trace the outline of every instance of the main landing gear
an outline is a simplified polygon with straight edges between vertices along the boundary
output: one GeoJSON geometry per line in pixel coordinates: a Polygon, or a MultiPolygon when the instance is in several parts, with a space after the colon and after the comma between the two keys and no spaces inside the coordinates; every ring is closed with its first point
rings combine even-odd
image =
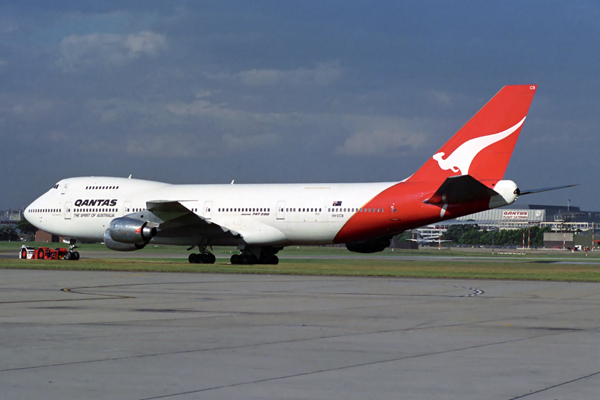
{"type": "Polygon", "coordinates": [[[193,253],[189,255],[188,260],[190,263],[201,264],[214,264],[216,260],[216,257],[211,253],[207,252],[205,253],[201,253],[199,254],[193,253]]]}
{"type": "Polygon", "coordinates": [[[279,260],[276,254],[283,247],[246,247],[241,250],[241,254],[234,254],[230,260],[232,265],[242,265],[263,264],[278,265],[279,260]]]}
{"type": "MultiPolygon", "coordinates": [[[[276,254],[283,247],[257,247],[247,246],[241,249],[241,254],[233,254],[230,259],[232,265],[243,265],[264,264],[277,265],[279,260],[276,254]]],[[[207,250],[205,246],[199,246],[200,253],[193,253],[188,256],[188,261],[193,264],[214,264],[216,259],[214,255],[207,250]]]]}
{"type": "MultiPolygon", "coordinates": [[[[188,259],[189,263],[196,264],[214,264],[217,258],[211,252],[207,250],[208,245],[205,241],[203,244],[198,245],[200,253],[193,253],[189,255],[188,259]]],[[[187,250],[191,250],[196,246],[192,246],[187,250]]]]}

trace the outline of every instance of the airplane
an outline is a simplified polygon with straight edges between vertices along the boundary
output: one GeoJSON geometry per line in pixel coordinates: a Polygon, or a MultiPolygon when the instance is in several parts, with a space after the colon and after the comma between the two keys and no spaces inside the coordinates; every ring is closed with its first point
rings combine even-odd
{"type": "Polygon", "coordinates": [[[435,230],[431,229],[432,232],[423,234],[419,232],[413,232],[413,237],[405,240],[415,242],[420,245],[430,245],[434,244],[438,245],[444,242],[452,242],[452,240],[441,239],[442,235],[440,231],[436,229],[434,234],[433,231],[435,230]]]}
{"type": "MultiPolygon", "coordinates": [[[[512,85],[504,87],[419,169],[411,176],[401,181],[368,183],[265,184],[190,184],[180,185],[120,177],[80,177],[63,179],[27,207],[24,214],[28,221],[41,230],[70,239],[69,258],[78,258],[79,254],[72,251],[78,241],[103,242],[109,249],[119,251],[137,251],[150,244],[180,245],[189,246],[188,251],[198,247],[200,253],[191,253],[188,258],[190,263],[215,263],[215,256],[211,253],[212,246],[237,246],[240,253],[230,257],[231,264],[278,264],[277,253],[286,246],[344,244],[351,252],[370,253],[382,251],[389,246],[392,237],[404,231],[425,225],[511,204],[521,193],[515,182],[502,179],[538,85],[512,85]]],[[[569,185],[524,192],[531,193],[573,186],[569,185]]]]}

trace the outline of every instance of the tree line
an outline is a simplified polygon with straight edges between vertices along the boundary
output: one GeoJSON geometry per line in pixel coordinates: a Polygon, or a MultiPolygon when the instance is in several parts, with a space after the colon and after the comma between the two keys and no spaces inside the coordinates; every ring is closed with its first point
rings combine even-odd
{"type": "Polygon", "coordinates": [[[533,226],[523,229],[502,230],[496,231],[489,231],[485,229],[481,229],[477,224],[468,224],[464,225],[453,225],[449,227],[447,231],[443,233],[442,240],[451,240],[454,244],[477,245],[491,246],[492,244],[496,246],[523,246],[523,234],[525,234],[525,246],[528,246],[528,240],[531,247],[539,247],[543,246],[543,234],[552,230],[548,227],[541,228],[537,226],[533,226]]]}
{"type": "Polygon", "coordinates": [[[19,234],[34,235],[37,229],[26,220],[27,219],[23,219],[16,225],[0,225],[0,241],[20,241],[19,234]]]}

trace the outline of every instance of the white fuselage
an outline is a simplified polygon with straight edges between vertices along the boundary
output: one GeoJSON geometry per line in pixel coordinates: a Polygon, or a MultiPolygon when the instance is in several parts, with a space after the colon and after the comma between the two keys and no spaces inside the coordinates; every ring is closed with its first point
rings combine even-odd
{"type": "MultiPolygon", "coordinates": [[[[63,180],[27,207],[25,214],[27,220],[40,229],[58,235],[85,241],[102,241],[104,233],[113,219],[134,213],[144,213],[147,201],[178,201],[193,213],[210,222],[243,234],[243,240],[227,239],[224,243],[210,242],[215,245],[264,244],[288,245],[293,244],[332,244],[337,234],[352,215],[379,193],[397,183],[327,184],[274,184],[178,185],[133,179],[106,177],[80,177],[63,180]]],[[[195,238],[191,234],[178,237],[162,237],[159,233],[150,243],[194,245],[195,238]]]]}

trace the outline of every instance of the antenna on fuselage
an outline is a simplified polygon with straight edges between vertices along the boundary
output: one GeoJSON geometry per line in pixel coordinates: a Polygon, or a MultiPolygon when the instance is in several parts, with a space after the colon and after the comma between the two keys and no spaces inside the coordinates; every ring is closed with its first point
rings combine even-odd
{"type": "Polygon", "coordinates": [[[131,179],[132,175],[131,173],[128,178],[129,179],[131,179]]]}
{"type": "Polygon", "coordinates": [[[231,185],[233,185],[235,180],[232,180],[231,183],[231,185]]]}

